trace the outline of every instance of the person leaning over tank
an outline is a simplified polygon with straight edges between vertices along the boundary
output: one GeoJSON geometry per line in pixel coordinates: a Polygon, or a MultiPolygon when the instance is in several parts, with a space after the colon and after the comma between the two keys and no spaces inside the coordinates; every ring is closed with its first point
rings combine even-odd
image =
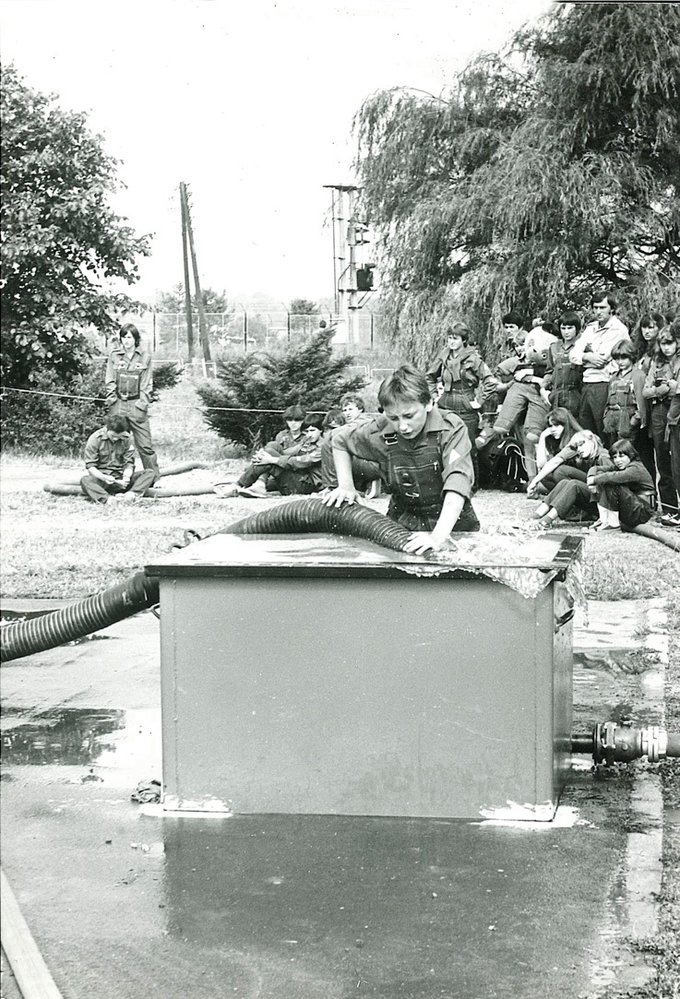
{"type": "Polygon", "coordinates": [[[150,355],[140,347],[140,333],[134,324],[125,324],[120,328],[118,341],[109,352],[105,375],[107,404],[111,415],[126,416],[144,469],[153,471],[156,481],[160,476],[157,458],[152,442],[148,411],[153,388],[152,364],[150,355]]]}
{"type": "Polygon", "coordinates": [[[91,434],[85,445],[84,456],[87,473],[80,479],[80,485],[86,497],[91,501],[102,505],[113,499],[139,499],[155,481],[156,475],[151,468],[139,473],[134,471],[134,451],[128,418],[117,414],[110,414],[107,418],[105,425],[91,434]]]}
{"type": "Polygon", "coordinates": [[[413,532],[405,547],[406,551],[418,553],[445,548],[452,532],[479,530],[479,523],[470,500],[474,477],[469,436],[464,423],[456,414],[438,409],[434,404],[426,376],[411,365],[405,364],[394,371],[379,385],[378,400],[383,412],[361,427],[342,427],[333,434],[333,449],[338,485],[323,501],[329,506],[355,503],[359,498],[352,474],[352,456],[377,461],[383,481],[391,492],[387,516],[413,532]]]}

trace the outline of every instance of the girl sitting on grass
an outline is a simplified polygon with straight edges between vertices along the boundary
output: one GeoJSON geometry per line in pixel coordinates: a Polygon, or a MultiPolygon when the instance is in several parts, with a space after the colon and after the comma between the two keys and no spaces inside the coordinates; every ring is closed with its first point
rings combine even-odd
{"type": "Polygon", "coordinates": [[[568,443],[545,467],[551,466],[554,470],[569,460],[576,459],[579,463],[579,471],[582,475],[560,479],[540,503],[525,527],[537,529],[551,526],[558,518],[565,519],[580,511],[594,517],[596,508],[596,494],[592,479],[594,472],[599,469],[609,470],[614,468],[611,458],[597,436],[590,431],[584,430],[574,435],[568,443]]]}
{"type": "Polygon", "coordinates": [[[632,443],[626,439],[620,439],[614,443],[610,449],[610,456],[614,466],[613,470],[598,468],[593,469],[590,479],[596,491],[598,509],[600,510],[600,520],[592,527],[591,531],[621,530],[630,531],[640,524],[646,523],[653,515],[654,484],[632,443]]]}

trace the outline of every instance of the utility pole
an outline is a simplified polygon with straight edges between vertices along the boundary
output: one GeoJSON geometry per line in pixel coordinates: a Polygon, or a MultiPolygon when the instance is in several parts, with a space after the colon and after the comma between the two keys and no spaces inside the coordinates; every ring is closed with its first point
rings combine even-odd
{"type": "Polygon", "coordinates": [[[191,291],[189,273],[187,221],[187,214],[185,206],[186,196],[185,184],[181,182],[179,187],[181,211],[184,288],[184,294],[187,336],[187,346],[189,363],[193,361],[194,349],[193,322],[192,318],[191,291]]]}
{"type": "Polygon", "coordinates": [[[184,206],[188,239],[194,279],[195,294],[199,320],[199,330],[204,359],[207,362],[211,360],[210,348],[204,308],[201,291],[191,220],[186,184],[183,185],[184,206]]]}
{"type": "Polygon", "coordinates": [[[356,227],[354,216],[357,187],[353,185],[323,185],[332,190],[332,221],[333,231],[334,289],[336,314],[346,323],[349,344],[354,344],[357,339],[356,323],[357,319],[357,293],[355,248],[357,244],[356,227]]]}

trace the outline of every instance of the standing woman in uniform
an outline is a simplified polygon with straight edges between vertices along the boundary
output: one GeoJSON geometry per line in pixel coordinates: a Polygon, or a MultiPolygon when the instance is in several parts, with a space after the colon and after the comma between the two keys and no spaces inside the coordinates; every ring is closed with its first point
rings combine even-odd
{"type": "Polygon", "coordinates": [[[133,435],[135,446],[139,454],[144,468],[153,471],[156,479],[160,477],[157,457],[152,443],[148,413],[153,385],[151,356],[140,345],[140,333],[134,324],[125,324],[120,329],[118,342],[114,344],[109,354],[106,371],[106,396],[110,415],[119,414],[127,417],[133,435]]]}
{"type": "Polygon", "coordinates": [[[446,336],[446,347],[438,353],[425,374],[432,394],[435,399],[437,383],[441,382],[443,391],[437,401],[439,409],[448,410],[457,414],[465,424],[471,444],[471,454],[475,475],[475,487],[479,478],[476,440],[479,430],[481,405],[496,391],[496,381],[490,369],[473,346],[467,345],[471,335],[470,329],[463,322],[456,322],[448,328],[446,336]]]}

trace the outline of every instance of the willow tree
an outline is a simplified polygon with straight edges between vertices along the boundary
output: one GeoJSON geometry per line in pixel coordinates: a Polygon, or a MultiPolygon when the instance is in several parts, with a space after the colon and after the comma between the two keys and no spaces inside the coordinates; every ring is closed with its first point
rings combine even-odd
{"type": "Polygon", "coordinates": [[[506,52],[478,56],[440,97],[399,89],[376,93],[363,103],[354,123],[359,146],[357,161],[365,213],[377,233],[381,275],[381,301],[392,340],[416,362],[428,355],[446,317],[466,317],[492,348],[501,313],[512,307],[527,315],[586,305],[595,287],[616,288],[629,315],[645,307],[670,312],[678,308],[680,265],[680,116],[680,5],[656,3],[637,4],[565,4],[515,36],[506,52]]]}

